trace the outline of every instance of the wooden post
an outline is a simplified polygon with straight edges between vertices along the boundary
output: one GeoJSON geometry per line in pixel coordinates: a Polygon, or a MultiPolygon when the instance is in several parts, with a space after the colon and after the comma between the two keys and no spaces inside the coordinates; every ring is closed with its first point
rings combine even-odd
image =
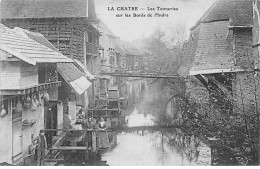
{"type": "Polygon", "coordinates": [[[117,144],[117,135],[114,131],[113,136],[113,140],[116,146],[117,144]]]}
{"type": "Polygon", "coordinates": [[[54,158],[53,157],[52,150],[50,150],[50,159],[54,158]]]}
{"type": "Polygon", "coordinates": [[[211,160],[211,166],[213,166],[213,148],[214,147],[210,146],[210,150],[211,154],[210,153],[211,158],[210,156],[211,160]]]}
{"type": "Polygon", "coordinates": [[[89,161],[89,156],[90,154],[88,150],[84,150],[84,161],[89,161]]]}
{"type": "Polygon", "coordinates": [[[97,150],[97,141],[96,143],[97,135],[97,134],[94,130],[92,133],[92,146],[93,152],[96,152],[97,150]]]}
{"type": "Polygon", "coordinates": [[[96,107],[95,98],[95,83],[93,79],[92,84],[92,88],[93,102],[93,106],[96,107]]]}
{"type": "Polygon", "coordinates": [[[182,167],[183,165],[183,160],[184,156],[183,155],[183,151],[181,149],[182,155],[182,167]]]}
{"type": "Polygon", "coordinates": [[[163,138],[164,136],[162,130],[161,133],[161,141],[162,149],[162,153],[164,153],[164,142],[163,138]]]}

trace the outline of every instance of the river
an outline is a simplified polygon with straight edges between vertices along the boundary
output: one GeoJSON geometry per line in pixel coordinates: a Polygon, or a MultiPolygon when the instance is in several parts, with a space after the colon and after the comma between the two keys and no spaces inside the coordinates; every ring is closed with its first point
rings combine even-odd
{"type": "MultiPolygon", "coordinates": [[[[206,145],[202,145],[200,156],[196,162],[189,161],[182,153],[172,145],[168,144],[167,133],[156,132],[150,133],[147,131],[142,137],[142,134],[137,132],[133,133],[119,133],[117,139],[118,145],[112,150],[103,154],[102,157],[102,161],[106,161],[109,166],[179,166],[183,165],[187,166],[192,165],[210,165],[210,157],[208,157],[210,150],[206,145]]],[[[138,112],[138,109],[136,109],[125,119],[128,119],[128,126],[130,127],[134,126],[153,125],[154,116],[147,114],[142,114],[138,112]]]]}

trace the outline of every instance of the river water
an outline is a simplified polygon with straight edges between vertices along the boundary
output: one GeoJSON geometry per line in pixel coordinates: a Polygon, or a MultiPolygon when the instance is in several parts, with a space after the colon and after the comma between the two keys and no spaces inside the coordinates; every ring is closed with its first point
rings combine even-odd
{"type": "MultiPolygon", "coordinates": [[[[142,134],[137,132],[133,133],[122,133],[118,134],[118,145],[111,151],[107,152],[102,155],[102,160],[106,162],[109,166],[163,166],[200,165],[210,165],[210,159],[208,156],[209,150],[206,146],[202,147],[202,152],[199,159],[196,163],[188,160],[185,156],[172,145],[168,144],[167,139],[167,133],[156,132],[150,133],[147,131],[142,137],[142,134]]],[[[147,114],[140,114],[136,108],[126,119],[128,119],[128,126],[130,127],[134,126],[153,125],[154,116],[147,114]]]]}

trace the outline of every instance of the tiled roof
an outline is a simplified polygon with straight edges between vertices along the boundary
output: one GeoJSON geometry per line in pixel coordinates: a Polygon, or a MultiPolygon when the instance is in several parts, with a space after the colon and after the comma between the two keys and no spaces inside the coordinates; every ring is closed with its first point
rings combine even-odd
{"type": "Polygon", "coordinates": [[[209,9],[201,18],[192,29],[193,29],[201,23],[206,22],[208,22],[220,20],[231,20],[230,25],[233,26],[244,26],[253,25],[253,10],[252,3],[253,5],[253,0],[216,0],[216,1],[209,9]]]}
{"type": "Polygon", "coordinates": [[[53,46],[41,33],[32,32],[25,29],[20,28],[16,27],[16,28],[13,29],[19,31],[20,31],[25,33],[29,38],[47,47],[58,52],[59,52],[58,49],[53,46]]]}
{"type": "Polygon", "coordinates": [[[96,17],[94,5],[94,0],[88,0],[89,4],[88,5],[86,4],[87,0],[2,0],[1,5],[1,12],[2,18],[6,19],[6,18],[10,19],[15,18],[60,18],[83,17],[87,17],[87,6],[89,7],[88,14],[89,12],[89,18],[92,19],[96,19],[96,17]]]}
{"type": "Polygon", "coordinates": [[[195,29],[191,32],[189,40],[186,49],[185,47],[183,62],[178,72],[180,75],[185,77],[189,74],[193,75],[197,74],[218,73],[228,71],[239,71],[243,70],[238,66],[234,66],[233,45],[232,43],[233,37],[232,31],[227,30],[229,25],[230,25],[230,21],[218,21],[216,22],[202,23],[195,29]]]}
{"type": "Polygon", "coordinates": [[[201,18],[191,30],[190,37],[184,49],[184,55],[182,59],[182,64],[178,70],[178,74],[185,77],[189,74],[191,75],[200,74],[215,73],[237,71],[244,71],[240,66],[235,66],[234,62],[233,47],[233,37],[232,30],[227,29],[230,26],[249,26],[253,25],[253,13],[252,0],[217,0],[201,18]]]}
{"type": "Polygon", "coordinates": [[[189,39],[187,43],[185,45],[183,50],[184,54],[182,59],[182,63],[178,71],[176,72],[180,75],[186,77],[189,73],[190,70],[192,66],[192,64],[194,60],[196,49],[199,37],[200,30],[200,26],[197,27],[192,31],[189,37],[189,39]]]}
{"type": "Polygon", "coordinates": [[[34,65],[38,62],[39,63],[47,63],[68,62],[73,62],[72,60],[58,52],[47,47],[39,43],[28,37],[26,33],[23,32],[21,28],[17,28],[13,29],[8,28],[2,24],[0,24],[0,48],[5,51],[26,62],[34,65]]]}
{"type": "Polygon", "coordinates": [[[228,37],[225,36],[229,33],[229,29],[228,31],[229,21],[220,21],[218,22],[202,23],[200,29],[199,38],[197,43],[195,55],[193,65],[191,69],[191,71],[196,71],[212,69],[224,69],[228,68],[233,67],[234,63],[233,56],[233,47],[232,43],[233,37],[231,33],[232,32],[230,32],[228,37]]]}

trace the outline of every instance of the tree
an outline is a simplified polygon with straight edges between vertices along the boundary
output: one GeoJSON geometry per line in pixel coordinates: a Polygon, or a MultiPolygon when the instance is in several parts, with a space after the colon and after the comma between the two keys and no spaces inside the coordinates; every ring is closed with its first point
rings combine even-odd
{"type": "MultiPolygon", "coordinates": [[[[144,60],[146,67],[146,71],[151,72],[155,74],[176,74],[177,70],[178,70],[181,63],[181,59],[182,55],[181,46],[184,42],[182,33],[181,29],[185,29],[184,25],[181,27],[177,27],[170,31],[166,32],[158,29],[148,38],[144,40],[145,46],[144,60]]],[[[162,79],[151,79],[147,80],[149,83],[150,88],[152,88],[151,92],[155,93],[156,97],[160,98],[158,106],[158,100],[154,99],[151,103],[152,109],[157,109],[158,119],[165,122],[167,118],[165,114],[166,105],[176,97],[182,97],[185,92],[185,83],[183,78],[166,78],[162,79]]]]}

